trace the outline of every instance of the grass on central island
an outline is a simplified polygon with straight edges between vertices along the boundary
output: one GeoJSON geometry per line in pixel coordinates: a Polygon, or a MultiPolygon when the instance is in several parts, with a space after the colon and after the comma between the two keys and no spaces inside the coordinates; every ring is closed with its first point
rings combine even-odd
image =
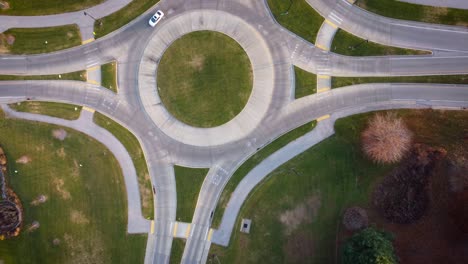
{"type": "MultiPolygon", "coordinates": [[[[253,190],[243,205],[237,219],[228,248],[211,245],[209,261],[229,264],[243,263],[338,263],[337,239],[344,209],[350,206],[359,206],[367,208],[371,191],[374,185],[396,165],[379,165],[370,161],[362,154],[360,140],[362,131],[365,127],[368,119],[375,113],[366,113],[337,120],[335,127],[336,134],[292,159],[275,170],[253,190]],[[250,234],[241,233],[239,229],[242,218],[252,219],[250,234]]],[[[444,147],[450,152],[459,148],[468,128],[468,111],[398,110],[396,112],[414,133],[414,142],[444,147]]]]}
{"type": "Polygon", "coordinates": [[[81,45],[81,38],[78,26],[76,25],[65,25],[61,26],[40,28],[12,28],[2,33],[1,38],[2,39],[9,36],[14,36],[14,43],[11,45],[7,44],[5,40],[0,41],[0,49],[3,53],[20,54],[33,54],[46,53],[69,48],[76,46],[81,45]]]}
{"type": "Polygon", "coordinates": [[[20,102],[12,104],[8,106],[16,111],[23,112],[27,112],[37,114],[46,115],[54,117],[61,118],[69,120],[75,120],[79,118],[81,112],[82,106],[79,106],[70,104],[51,102],[27,101],[23,101],[25,102],[20,102]]]}
{"type": "Polygon", "coordinates": [[[63,142],[53,136],[53,131],[62,127],[42,123],[13,119],[5,119],[1,112],[0,121],[0,144],[5,151],[8,159],[8,179],[9,184],[22,201],[24,222],[21,234],[13,239],[0,241],[0,259],[5,263],[67,263],[71,264],[92,263],[143,263],[146,244],[146,235],[127,235],[127,199],[124,181],[119,163],[104,145],[81,133],[64,127],[67,135],[63,142]],[[47,196],[47,200],[41,204],[33,205],[33,201],[41,195],[47,196]],[[35,220],[40,224],[37,230],[28,230],[35,220]]]}
{"type": "Polygon", "coordinates": [[[250,61],[242,47],[234,40],[221,33],[210,31],[196,31],[183,36],[172,43],[163,55],[157,71],[157,87],[159,95],[164,105],[173,116],[180,121],[196,127],[212,127],[224,124],[241,112],[248,100],[252,89],[252,70],[250,61]]]}
{"type": "Polygon", "coordinates": [[[209,169],[201,168],[190,168],[178,166],[174,166],[175,176],[176,181],[177,201],[176,221],[186,222],[190,223],[192,219],[196,206],[197,201],[200,190],[206,175],[207,175],[209,169]]]}

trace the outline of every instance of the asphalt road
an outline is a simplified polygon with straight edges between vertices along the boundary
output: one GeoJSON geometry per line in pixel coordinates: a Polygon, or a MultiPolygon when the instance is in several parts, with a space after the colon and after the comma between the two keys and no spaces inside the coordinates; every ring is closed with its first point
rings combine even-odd
{"type": "MultiPolygon", "coordinates": [[[[87,106],[105,114],[125,126],[137,136],[144,150],[152,182],[156,189],[155,202],[155,233],[149,235],[145,263],[168,263],[172,242],[176,208],[176,194],[173,164],[191,167],[210,167],[209,172],[202,186],[183,256],[182,263],[200,263],[205,260],[209,249],[210,217],[223,188],[236,168],[259,148],[267,144],[282,134],[323,115],[354,109],[372,109],[377,105],[386,109],[403,105],[409,108],[438,103],[447,106],[467,106],[467,86],[440,85],[394,84],[365,85],[342,88],[293,101],[294,77],[292,64],[315,73],[342,76],[394,76],[468,73],[467,50],[467,29],[392,20],[374,15],[340,1],[330,0],[310,1],[311,5],[323,15],[354,34],[383,44],[439,51],[444,51],[444,56],[414,56],[348,57],[323,51],[283,28],[274,21],[264,1],[234,0],[163,0],[159,4],[121,29],[101,39],[78,47],[53,53],[29,56],[0,56],[0,73],[22,75],[63,73],[84,69],[117,59],[119,72],[119,94],[115,94],[104,88],[76,81],[0,81],[0,101],[20,101],[29,98],[33,100],[65,102],[87,106]],[[158,101],[155,73],[161,54],[172,41],[182,34],[201,29],[219,30],[236,39],[246,50],[253,64],[255,84],[247,109],[223,127],[206,129],[195,129],[181,124],[170,115],[158,101]],[[166,15],[156,28],[149,27],[147,21],[156,8],[165,11],[166,15]]],[[[238,214],[229,212],[230,222],[238,214]]]]}

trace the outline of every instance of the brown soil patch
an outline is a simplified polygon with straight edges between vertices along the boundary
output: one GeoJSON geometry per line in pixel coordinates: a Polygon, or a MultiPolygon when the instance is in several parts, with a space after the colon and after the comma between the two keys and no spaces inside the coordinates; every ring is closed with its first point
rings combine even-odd
{"type": "Polygon", "coordinates": [[[8,2],[6,1],[0,1],[0,9],[2,10],[6,10],[10,8],[10,6],[8,2]]]}
{"type": "Polygon", "coordinates": [[[66,138],[67,134],[67,133],[64,129],[60,128],[61,129],[54,129],[52,132],[53,137],[60,140],[61,141],[62,141],[66,138]]]}
{"type": "Polygon", "coordinates": [[[36,206],[40,204],[45,203],[48,199],[49,198],[45,195],[40,195],[30,203],[32,204],[30,205],[36,206]]]}
{"type": "Polygon", "coordinates": [[[432,22],[436,22],[440,20],[440,18],[447,15],[449,10],[447,9],[449,8],[439,7],[437,8],[423,8],[424,14],[424,20],[427,20],[432,22]]]}
{"type": "Polygon", "coordinates": [[[188,63],[189,63],[189,65],[197,71],[201,71],[203,68],[204,63],[205,59],[204,56],[202,56],[198,54],[197,54],[195,55],[194,55],[188,63]]]}
{"type": "Polygon", "coordinates": [[[289,236],[286,242],[283,247],[283,251],[285,252],[285,263],[305,263],[313,257],[315,251],[314,248],[314,242],[312,238],[305,233],[301,232],[296,234],[289,236]]]}
{"type": "Polygon", "coordinates": [[[139,184],[139,189],[142,200],[142,207],[145,208],[152,206],[151,201],[152,196],[153,194],[151,188],[147,188],[145,183],[149,181],[150,180],[150,176],[147,174],[144,175],[145,182],[139,184]]]}
{"type": "Polygon", "coordinates": [[[70,217],[72,223],[79,224],[87,224],[89,223],[89,219],[84,215],[84,213],[77,210],[71,210],[70,217]]]}
{"type": "Polygon", "coordinates": [[[74,162],[74,168],[73,166],[71,174],[72,178],[76,179],[80,175],[79,164],[77,160],[72,161],[74,162]]]}
{"type": "Polygon", "coordinates": [[[416,144],[413,149],[405,161],[388,175],[376,188],[373,195],[373,203],[382,215],[385,218],[391,222],[403,224],[413,223],[422,217],[428,207],[429,201],[428,191],[429,179],[438,161],[446,155],[446,151],[440,148],[438,149],[416,144]]]}
{"type": "Polygon", "coordinates": [[[78,239],[67,234],[64,235],[64,241],[69,252],[70,252],[69,257],[64,263],[76,264],[87,263],[112,263],[109,255],[105,250],[105,244],[101,241],[99,232],[92,231],[94,232],[89,232],[90,236],[85,239],[78,239]]]}
{"type": "Polygon", "coordinates": [[[300,224],[307,223],[311,223],[314,217],[316,216],[321,205],[321,199],[320,195],[314,195],[310,197],[304,202],[300,204],[291,210],[287,210],[280,214],[279,219],[281,223],[285,226],[285,230],[286,234],[291,234],[300,224]]]}
{"type": "Polygon", "coordinates": [[[29,163],[30,161],[31,163],[31,158],[29,156],[25,155],[21,156],[18,160],[17,158],[16,163],[25,164],[29,163]]]}
{"type": "Polygon", "coordinates": [[[56,151],[57,155],[61,158],[62,158],[62,159],[66,157],[66,153],[63,147],[62,147],[56,151]]]}
{"type": "Polygon", "coordinates": [[[9,53],[9,50],[7,36],[5,34],[1,33],[0,34],[0,53],[5,54],[5,53],[9,53]]]}
{"type": "Polygon", "coordinates": [[[65,189],[64,188],[64,181],[63,179],[55,178],[53,181],[53,183],[55,187],[56,192],[62,197],[62,199],[66,200],[71,199],[71,194],[65,189]]]}

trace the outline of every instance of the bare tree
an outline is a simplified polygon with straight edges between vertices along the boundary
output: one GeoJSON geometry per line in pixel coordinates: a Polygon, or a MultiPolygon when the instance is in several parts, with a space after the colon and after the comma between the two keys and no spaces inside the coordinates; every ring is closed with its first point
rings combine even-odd
{"type": "Polygon", "coordinates": [[[410,148],[412,136],[411,131],[407,128],[402,119],[397,117],[394,113],[387,113],[386,115],[380,114],[374,115],[370,120],[367,128],[362,134],[363,149],[367,156],[372,160],[379,163],[393,163],[399,161],[410,148]]]}

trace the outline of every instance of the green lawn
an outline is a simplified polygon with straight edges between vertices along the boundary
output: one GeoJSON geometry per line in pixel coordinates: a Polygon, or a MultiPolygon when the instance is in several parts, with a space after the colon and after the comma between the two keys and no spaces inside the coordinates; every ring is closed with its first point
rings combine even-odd
{"type": "Polygon", "coordinates": [[[157,77],[159,94],[164,105],[175,118],[187,124],[198,127],[212,127],[221,125],[227,122],[237,115],[243,109],[249,98],[252,88],[252,71],[250,62],[244,50],[236,41],[221,33],[210,31],[199,31],[190,33],[176,40],[165,52],[158,67],[157,77]]]}
{"type": "MultiPolygon", "coordinates": [[[[212,246],[210,254],[216,254],[222,263],[336,263],[336,236],[339,229],[343,210],[350,206],[358,205],[366,208],[372,187],[394,166],[383,166],[372,163],[363,156],[360,146],[360,135],[368,118],[374,113],[367,113],[338,120],[335,126],[336,134],[284,164],[269,175],[252,193],[244,204],[237,220],[229,247],[212,246]],[[248,218],[253,220],[250,235],[239,233],[240,218],[248,218]],[[302,206],[306,207],[305,213],[290,214],[302,206]],[[297,225],[293,227],[285,224],[287,219],[296,221],[297,225]]],[[[438,146],[442,145],[450,152],[458,148],[468,127],[468,112],[456,111],[407,110],[396,111],[414,132],[416,142],[424,143],[438,146]]]]}
{"type": "Polygon", "coordinates": [[[393,83],[437,83],[460,84],[468,84],[468,75],[436,75],[434,76],[413,76],[391,77],[332,77],[332,87],[335,88],[351,85],[366,83],[384,83],[388,82],[393,83]]]}
{"type": "Polygon", "coordinates": [[[50,102],[26,101],[17,103],[9,104],[10,107],[15,110],[21,112],[26,112],[45,115],[61,118],[69,120],[73,120],[78,119],[81,111],[82,106],[78,106],[70,104],[50,102]]]}
{"type": "Polygon", "coordinates": [[[9,240],[0,241],[0,259],[5,263],[135,263],[143,263],[146,244],[146,235],[130,235],[126,234],[127,224],[127,206],[125,186],[120,167],[117,161],[105,146],[85,135],[67,128],[63,128],[67,133],[66,139],[61,141],[52,137],[52,131],[61,127],[42,123],[11,119],[4,119],[2,114],[0,120],[1,133],[0,142],[8,157],[8,178],[10,185],[20,197],[24,210],[24,226],[19,237],[9,240]],[[47,202],[34,206],[30,203],[40,195],[47,196],[47,202]],[[26,231],[33,221],[38,221],[41,227],[31,232],[26,231]],[[26,155],[29,159],[28,164],[17,163],[15,160],[26,155]],[[54,239],[58,244],[54,245],[54,239]]]}
{"type": "Polygon", "coordinates": [[[101,66],[101,79],[102,77],[101,85],[111,90],[116,93],[117,93],[117,65],[116,60],[112,62],[108,63],[101,66]]]}
{"type": "Polygon", "coordinates": [[[0,15],[32,16],[45,15],[57,14],[82,10],[96,5],[100,3],[104,2],[104,0],[44,0],[40,1],[22,0],[6,0],[9,4],[9,9],[4,10],[0,9],[0,15]]]}
{"type": "Polygon", "coordinates": [[[207,175],[209,169],[201,168],[190,168],[178,166],[174,166],[176,183],[177,197],[177,203],[176,220],[190,223],[192,219],[196,206],[197,201],[200,190],[206,175],[207,175]]]}
{"type": "Polygon", "coordinates": [[[186,240],[184,239],[178,238],[174,238],[172,243],[171,254],[169,263],[172,264],[180,264],[185,246],[186,240]]]}
{"type": "Polygon", "coordinates": [[[142,212],[144,217],[148,219],[153,219],[154,215],[153,196],[151,183],[145,157],[139,142],[135,136],[128,130],[116,122],[102,114],[98,112],[94,112],[93,121],[98,125],[104,128],[113,134],[125,147],[131,157],[137,173],[140,194],[142,205],[142,212]]]}
{"type": "Polygon", "coordinates": [[[221,223],[225,208],[232,194],[237,186],[241,181],[249,172],[266,158],[292,141],[313,130],[316,125],[316,120],[299,127],[279,137],[264,147],[249,158],[235,171],[224,188],[217,205],[212,222],[212,227],[217,228],[221,223]]]}
{"type": "Polygon", "coordinates": [[[367,41],[351,34],[343,30],[339,29],[336,34],[333,40],[332,47],[332,51],[336,53],[351,56],[371,56],[394,55],[415,55],[430,54],[430,52],[422,51],[418,50],[406,49],[382,45],[373,42],[367,41]]]}
{"type": "Polygon", "coordinates": [[[277,22],[287,29],[308,41],[315,44],[316,37],[321,25],[324,20],[305,0],[267,0],[268,5],[273,15],[277,22]]]}
{"type": "Polygon", "coordinates": [[[76,71],[78,72],[73,72],[60,74],[50,75],[34,75],[30,76],[12,75],[0,75],[0,81],[13,80],[71,80],[82,81],[86,81],[86,71],[76,71]]]}
{"type": "Polygon", "coordinates": [[[15,42],[11,45],[6,44],[6,48],[10,54],[34,54],[51,52],[69,48],[76,46],[81,45],[81,37],[79,32],[79,28],[75,25],[65,25],[65,26],[38,28],[13,28],[8,30],[3,33],[5,35],[11,35],[15,37],[15,42]]]}
{"type": "Polygon", "coordinates": [[[399,19],[417,21],[431,23],[454,25],[459,25],[468,26],[468,10],[448,8],[427,6],[413,4],[401,2],[394,0],[359,0],[355,3],[360,7],[374,13],[384,16],[399,19]]]}
{"type": "Polygon", "coordinates": [[[310,73],[298,67],[294,66],[295,80],[295,97],[296,99],[309,95],[316,93],[317,89],[317,78],[316,74],[310,73]]]}
{"type": "Polygon", "coordinates": [[[96,33],[95,37],[98,38],[102,37],[119,28],[123,26],[146,11],[155,4],[159,2],[159,0],[149,1],[151,0],[134,0],[118,11],[110,15],[103,18],[97,20],[94,25],[94,32],[96,33]]]}

